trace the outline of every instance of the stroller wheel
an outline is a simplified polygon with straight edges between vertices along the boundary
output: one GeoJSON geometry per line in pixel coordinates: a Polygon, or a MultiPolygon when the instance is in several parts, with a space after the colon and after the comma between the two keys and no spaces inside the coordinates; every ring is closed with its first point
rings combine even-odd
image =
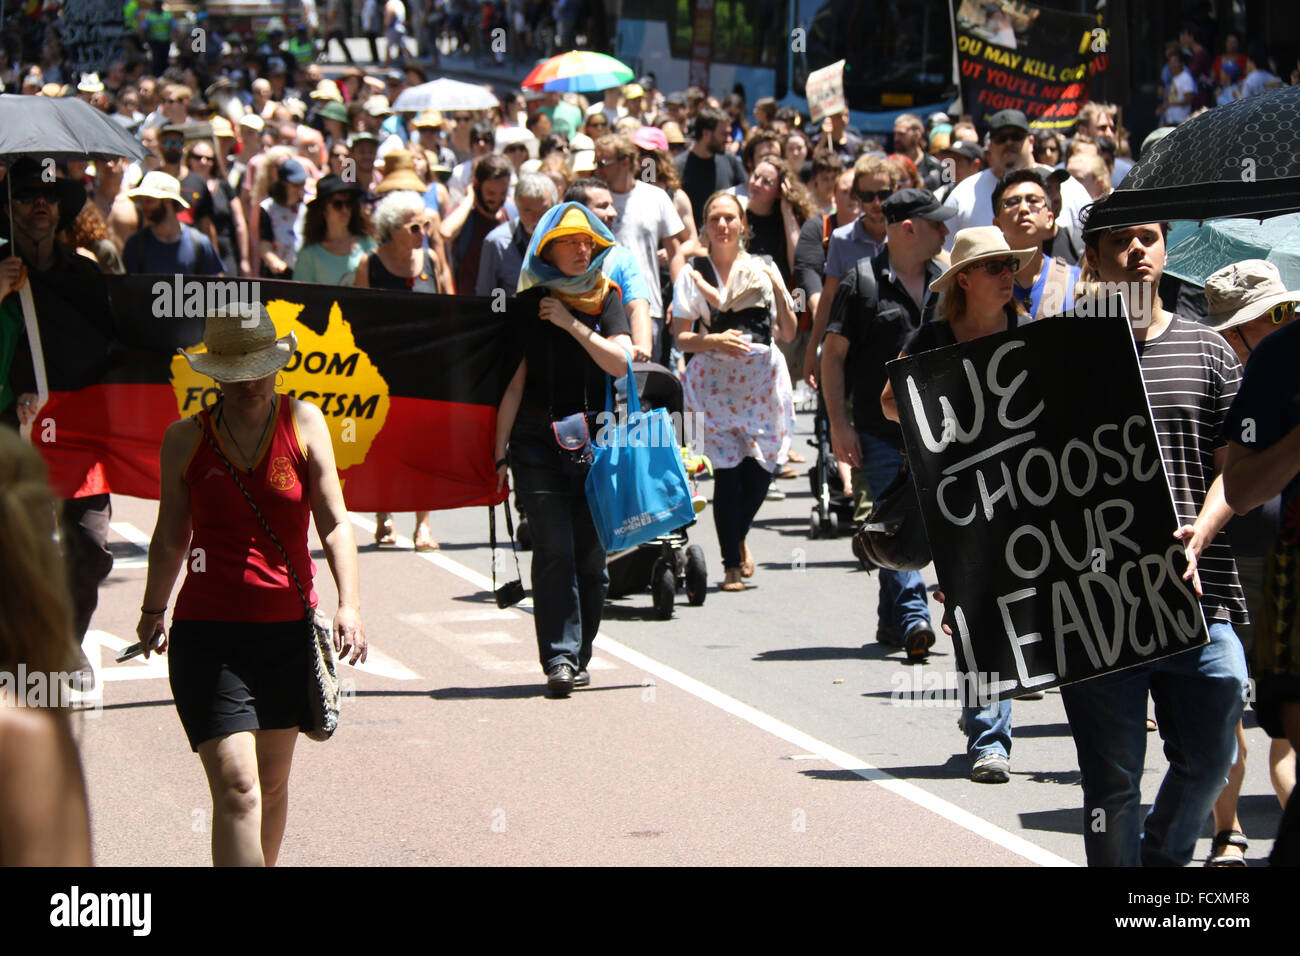
{"type": "Polygon", "coordinates": [[[837,538],[841,535],[842,529],[838,513],[832,509],[829,514],[828,532],[828,536],[832,538],[837,538]]]}
{"type": "Polygon", "coordinates": [[[661,559],[655,562],[651,580],[651,586],[654,609],[659,620],[666,620],[672,618],[676,592],[676,576],[672,565],[668,562],[661,559]]]}
{"type": "Polygon", "coordinates": [[[693,606],[700,606],[704,603],[708,587],[707,565],[704,553],[701,547],[697,545],[691,545],[686,549],[685,572],[685,586],[689,604],[693,606]]]}
{"type": "Polygon", "coordinates": [[[818,509],[814,508],[810,515],[809,528],[809,535],[811,539],[816,539],[822,536],[824,529],[824,524],[820,513],[818,509]]]}

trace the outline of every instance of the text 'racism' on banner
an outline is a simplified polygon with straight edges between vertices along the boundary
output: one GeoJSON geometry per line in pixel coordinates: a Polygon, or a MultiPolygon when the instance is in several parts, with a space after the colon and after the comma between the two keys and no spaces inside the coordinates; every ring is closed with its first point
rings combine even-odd
{"type": "Polygon", "coordinates": [[[1208,642],[1208,634],[1199,601],[1189,583],[1180,579],[1187,566],[1182,545],[1171,537],[1178,522],[1128,322],[1123,317],[1110,319],[1060,317],[890,362],[888,367],[918,495],[965,684],[985,700],[1066,684],[1126,668],[1208,642]]]}
{"type": "Polygon", "coordinates": [[[1074,126],[1079,108],[1088,98],[1090,76],[1107,68],[1107,37],[1093,16],[1051,10],[1021,0],[962,0],[956,14],[956,38],[963,106],[981,128],[991,114],[1008,108],[1022,111],[1035,128],[1066,129],[1074,126]]]}
{"type": "Polygon", "coordinates": [[[298,348],[277,377],[277,391],[320,408],[330,431],[348,508],[360,511],[433,510],[499,502],[493,456],[496,409],[523,353],[515,323],[536,318],[536,306],[511,298],[499,312],[490,298],[429,295],[274,281],[251,282],[159,276],[106,276],[69,282],[66,276],[35,277],[33,288],[50,386],[50,400],[40,411],[32,439],[44,456],[54,488],[64,497],[112,492],[147,498],[158,497],[158,455],[167,426],[219,400],[218,383],[194,371],[177,349],[200,350],[205,312],[231,302],[261,301],[280,335],[295,334],[298,348]]]}

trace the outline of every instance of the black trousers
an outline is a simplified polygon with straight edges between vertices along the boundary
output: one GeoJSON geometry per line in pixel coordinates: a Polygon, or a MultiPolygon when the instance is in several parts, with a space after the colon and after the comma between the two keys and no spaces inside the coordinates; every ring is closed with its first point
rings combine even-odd
{"type": "Polygon", "coordinates": [[[83,639],[97,605],[99,584],[109,575],[113,565],[113,556],[106,546],[111,518],[110,496],[105,494],[63,500],[61,531],[69,587],[73,606],[75,634],[79,642],[83,639]]]}
{"type": "Polygon", "coordinates": [[[747,457],[738,465],[731,468],[716,468],[714,474],[713,514],[724,565],[724,569],[741,567],[740,543],[745,539],[751,524],[765,498],[772,475],[753,458],[747,457]]]}

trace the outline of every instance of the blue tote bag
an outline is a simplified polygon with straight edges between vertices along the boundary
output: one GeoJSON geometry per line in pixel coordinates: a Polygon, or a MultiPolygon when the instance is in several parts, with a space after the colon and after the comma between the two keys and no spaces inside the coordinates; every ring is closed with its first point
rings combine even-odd
{"type": "Polygon", "coordinates": [[[695,517],[687,478],[677,443],[676,433],[667,410],[660,408],[642,413],[630,361],[628,365],[627,420],[618,423],[614,415],[611,381],[608,377],[605,425],[599,429],[594,448],[594,459],[585,482],[586,494],[593,521],[606,552],[628,549],[689,524],[695,517]]]}

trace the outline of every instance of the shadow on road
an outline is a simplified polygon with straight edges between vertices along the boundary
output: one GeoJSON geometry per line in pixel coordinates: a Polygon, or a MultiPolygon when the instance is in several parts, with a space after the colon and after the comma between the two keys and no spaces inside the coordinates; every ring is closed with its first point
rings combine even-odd
{"type": "MultiPolygon", "coordinates": [[[[536,684],[477,687],[447,687],[419,693],[437,700],[469,700],[486,699],[511,700],[545,696],[545,684],[536,684]]],[[[619,685],[591,686],[573,690],[574,695],[583,695],[595,692],[623,690],[644,690],[643,684],[623,684],[619,685]]],[[[384,696],[387,692],[366,692],[378,696],[384,696]]]]}
{"type": "MultiPolygon", "coordinates": [[[[880,767],[879,771],[899,779],[963,779],[969,776],[969,759],[965,753],[952,755],[945,763],[940,765],[920,766],[880,767]]],[[[866,777],[855,771],[839,769],[832,770],[810,769],[799,773],[814,779],[853,782],[868,782],[872,775],[870,771],[865,771],[866,777]]]]}

